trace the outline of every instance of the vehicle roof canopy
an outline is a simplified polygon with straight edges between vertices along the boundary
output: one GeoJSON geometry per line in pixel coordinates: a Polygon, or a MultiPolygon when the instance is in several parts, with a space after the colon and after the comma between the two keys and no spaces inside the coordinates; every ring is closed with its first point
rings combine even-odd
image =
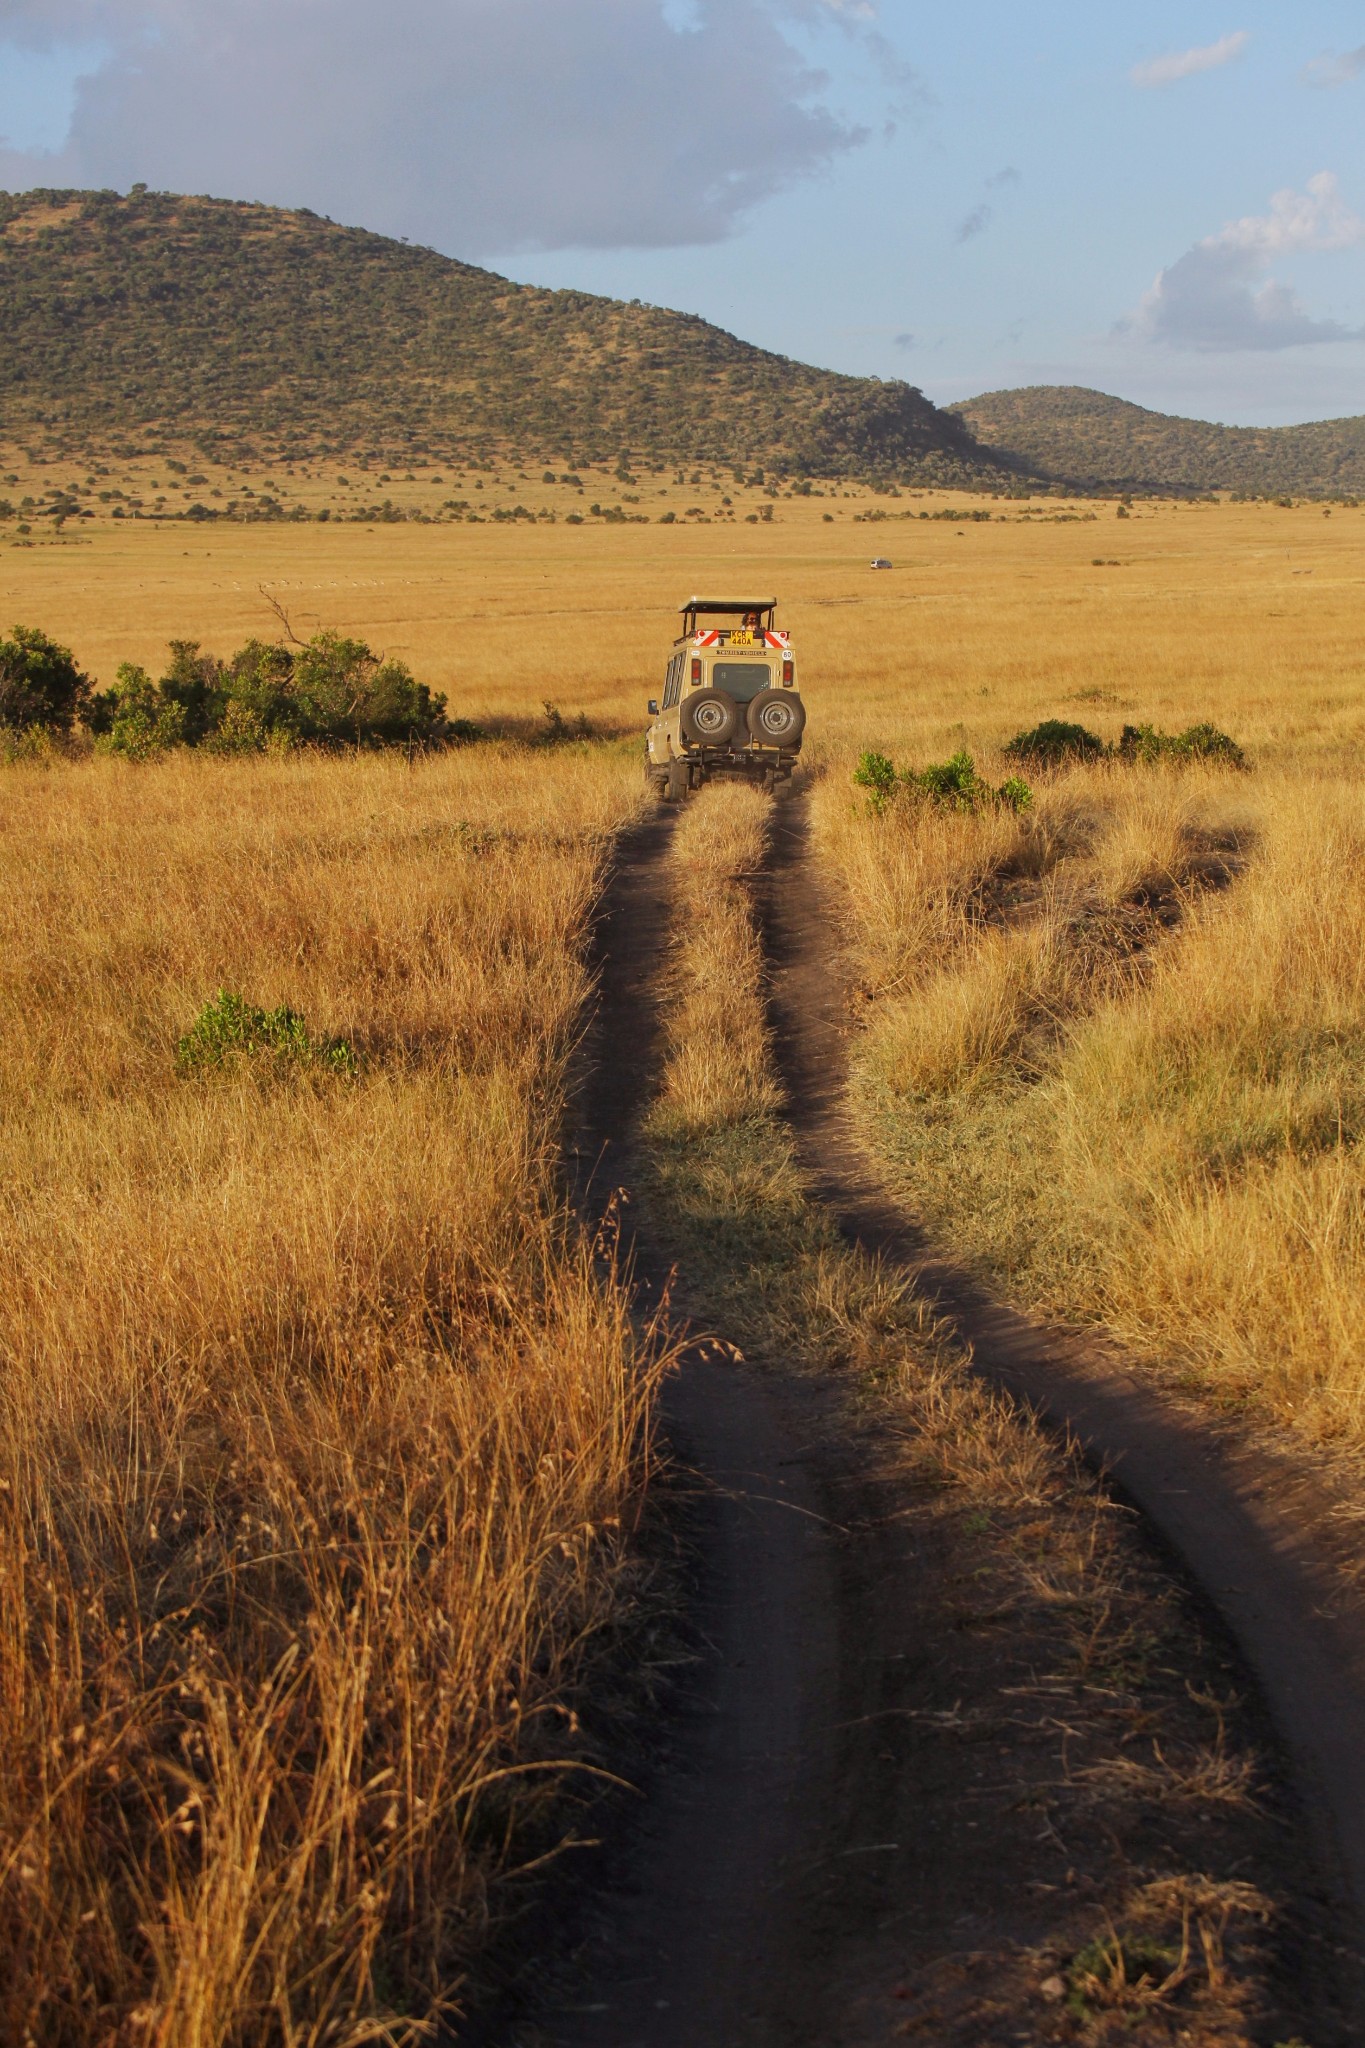
{"type": "Polygon", "coordinates": [[[739,599],[710,600],[693,596],[680,607],[680,613],[731,615],[775,610],[777,599],[739,599]]]}

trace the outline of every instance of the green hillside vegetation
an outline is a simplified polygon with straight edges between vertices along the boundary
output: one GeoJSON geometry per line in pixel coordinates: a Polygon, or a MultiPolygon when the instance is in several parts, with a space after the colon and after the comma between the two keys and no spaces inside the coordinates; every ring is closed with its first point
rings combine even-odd
{"type": "Polygon", "coordinates": [[[51,456],[107,451],[128,458],[160,445],[197,448],[205,459],[239,463],[364,455],[382,462],[555,459],[560,465],[636,459],[670,464],[725,463],[768,476],[825,476],[940,484],[1002,483],[998,464],[975,447],[964,425],[908,385],[825,373],[749,345],[696,317],[582,293],[521,287],[483,269],[301,211],[135,190],[130,194],[47,190],[0,197],[0,437],[51,456]]]}
{"type": "Polygon", "coordinates": [[[1034,386],[989,393],[951,407],[980,442],[1012,458],[1022,469],[1083,488],[1159,493],[1225,490],[1259,496],[1365,494],[1365,417],[1353,417],[1280,428],[1237,428],[1161,414],[1093,390],[1066,386],[1034,386]]]}

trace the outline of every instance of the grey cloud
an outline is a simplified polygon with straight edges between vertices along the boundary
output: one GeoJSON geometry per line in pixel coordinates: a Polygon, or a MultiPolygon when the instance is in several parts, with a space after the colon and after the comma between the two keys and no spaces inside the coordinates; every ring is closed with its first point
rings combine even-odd
{"type": "Polygon", "coordinates": [[[1330,89],[1345,84],[1365,71],[1365,44],[1349,52],[1328,54],[1312,61],[1305,68],[1303,75],[1305,82],[1315,87],[1330,89]]]}
{"type": "Polygon", "coordinates": [[[914,348],[916,344],[916,336],[910,332],[902,332],[893,336],[893,345],[897,350],[908,351],[914,348]]]}
{"type": "MultiPolygon", "coordinates": [[[[980,236],[991,224],[996,209],[984,200],[972,208],[957,225],[953,237],[955,243],[960,246],[980,236]]],[[[998,191],[1022,183],[1020,174],[1014,166],[1008,165],[985,179],[984,189],[988,192],[998,191]]]]}
{"type": "Polygon", "coordinates": [[[1335,175],[1323,172],[1310,179],[1304,191],[1285,190],[1274,195],[1267,215],[1241,218],[1200,242],[1159,275],[1133,315],[1118,324],[1116,332],[1179,349],[1204,352],[1271,351],[1304,345],[1365,339],[1365,330],[1311,317],[1292,290],[1265,275],[1276,256],[1291,252],[1340,250],[1365,243],[1365,221],[1345,204],[1335,175]]]}
{"type": "Polygon", "coordinates": [[[810,0],[698,0],[692,27],[672,25],[660,0],[393,0],[381,9],[370,0],[0,0],[0,37],[32,46],[96,39],[109,50],[107,62],[81,83],[68,145],[51,157],[0,149],[0,184],[149,185],[298,205],[465,254],[573,246],[668,246],[720,240],[755,203],[821,170],[866,138],[822,102],[827,83],[783,29],[808,18],[810,0]]]}

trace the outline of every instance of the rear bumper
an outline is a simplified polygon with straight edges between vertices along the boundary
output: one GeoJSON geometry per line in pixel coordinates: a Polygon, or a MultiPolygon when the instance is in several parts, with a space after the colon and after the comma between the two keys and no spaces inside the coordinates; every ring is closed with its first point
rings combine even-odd
{"type": "Polygon", "coordinates": [[[679,758],[708,771],[760,775],[772,772],[789,773],[800,751],[800,740],[789,748],[751,746],[737,747],[710,747],[690,744],[681,750],[679,758]]]}

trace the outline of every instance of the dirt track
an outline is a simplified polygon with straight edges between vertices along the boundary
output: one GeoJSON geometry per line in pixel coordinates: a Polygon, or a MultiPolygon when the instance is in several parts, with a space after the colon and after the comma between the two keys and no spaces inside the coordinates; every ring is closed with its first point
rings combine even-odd
{"type": "MultiPolygon", "coordinates": [[[[1033,1824],[1010,1818],[975,1758],[925,1740],[933,1705],[998,1683],[990,1642],[948,1640],[942,1589],[953,1572],[904,1515],[875,1440],[859,1440],[836,1390],[696,1358],[671,1385],[663,1424],[677,1457],[696,1474],[694,1623],[706,1646],[671,1713],[671,1730],[638,1827],[614,1860],[626,1880],[586,1910],[579,1962],[556,1976],[532,2037],[565,2048],[854,2048],[891,2038],[904,1973],[989,1939],[1025,1954],[1044,1929],[1033,1824]]],[[[1116,1466],[1122,1485],[1224,1617],[1257,1677],[1293,1764],[1314,1838],[1317,1881],[1341,1909],[1315,1918],[1305,1979],[1336,1978],[1332,1992],[1290,2008],[1317,2048],[1363,2037],[1365,1998],[1352,1954],[1365,1887],[1365,1695],[1352,1615],[1339,1610],[1340,1582],[1280,1496],[1289,1475],[1255,1465],[1076,1339],[1038,1330],[941,1265],[925,1281],[975,1346],[979,1368],[1079,1432],[1093,1457],[1116,1466]]],[[[919,1268],[923,1257],[904,1218],[872,1189],[842,1122],[843,1010],[832,924],[804,855],[805,815],[799,798],[781,806],[766,911],[774,1022],[798,1140],[815,1188],[852,1239],[919,1268]]],[[[626,842],[598,934],[601,1012],[578,1149],[580,1182],[597,1199],[631,1179],[630,1137],[651,1077],[654,1024],[649,985],[668,922],[664,856],[672,819],[663,813],[626,842]]],[[[1282,1849],[1291,1889],[1312,1892],[1315,1882],[1288,1831],[1282,1849]]],[[[646,1237],[635,1244],[642,1286],[656,1290],[666,1276],[646,1237]]],[[[1030,2041],[1029,2030],[989,2037],[1030,2041]]]]}

